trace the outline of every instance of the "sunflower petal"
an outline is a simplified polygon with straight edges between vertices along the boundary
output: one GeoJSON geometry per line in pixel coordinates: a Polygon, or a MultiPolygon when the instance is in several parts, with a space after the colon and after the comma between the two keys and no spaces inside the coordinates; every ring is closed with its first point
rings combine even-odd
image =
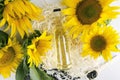
{"type": "Polygon", "coordinates": [[[62,13],[65,15],[75,15],[75,9],[71,8],[67,8],[67,9],[62,10],[62,13]]]}
{"type": "Polygon", "coordinates": [[[23,38],[25,34],[23,29],[22,28],[22,27],[18,21],[16,21],[17,28],[16,26],[18,33],[19,31],[20,36],[23,38]]]}
{"type": "Polygon", "coordinates": [[[0,22],[0,27],[3,27],[5,25],[6,21],[7,20],[3,18],[0,22]]]}
{"type": "Polygon", "coordinates": [[[15,36],[16,32],[16,27],[15,23],[12,23],[11,26],[11,37],[15,36]]]}
{"type": "Polygon", "coordinates": [[[69,7],[74,8],[76,8],[77,4],[82,0],[63,0],[63,2],[61,2],[69,7]]]}
{"type": "Polygon", "coordinates": [[[32,24],[31,24],[30,20],[26,17],[24,17],[23,20],[25,23],[27,28],[32,32],[33,32],[32,24]]]}
{"type": "Polygon", "coordinates": [[[20,29],[24,32],[22,33],[27,33],[25,34],[29,35],[28,29],[26,25],[25,26],[26,22],[23,24],[24,21],[23,18],[19,20],[19,25],[20,29]]]}
{"type": "Polygon", "coordinates": [[[108,51],[104,51],[103,50],[102,55],[105,61],[106,60],[107,61],[112,59],[112,56],[110,52],[108,51]]]}
{"type": "Polygon", "coordinates": [[[80,24],[76,17],[72,17],[69,21],[64,23],[63,25],[67,28],[71,27],[72,26],[78,26],[80,24]]]}

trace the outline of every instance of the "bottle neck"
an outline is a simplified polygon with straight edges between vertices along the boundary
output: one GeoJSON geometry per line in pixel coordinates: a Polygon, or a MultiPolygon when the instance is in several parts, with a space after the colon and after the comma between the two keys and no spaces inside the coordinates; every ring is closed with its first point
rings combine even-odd
{"type": "Polygon", "coordinates": [[[63,18],[60,11],[58,12],[53,13],[55,14],[55,18],[54,21],[56,25],[55,24],[56,28],[60,28],[63,29],[62,18],[63,20],[63,18]]]}

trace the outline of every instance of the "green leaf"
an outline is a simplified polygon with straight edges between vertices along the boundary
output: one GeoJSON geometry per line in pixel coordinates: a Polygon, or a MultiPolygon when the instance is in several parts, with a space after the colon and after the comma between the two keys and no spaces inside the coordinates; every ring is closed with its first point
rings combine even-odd
{"type": "Polygon", "coordinates": [[[8,42],[8,34],[2,31],[0,31],[0,48],[4,47],[8,42]]]}
{"type": "Polygon", "coordinates": [[[0,5],[1,9],[0,10],[0,15],[2,15],[4,9],[5,8],[0,5]]]}
{"type": "Polygon", "coordinates": [[[24,73],[27,74],[29,73],[29,65],[27,63],[27,56],[26,56],[23,61],[23,65],[24,73]]]}
{"type": "MultiPolygon", "coordinates": [[[[41,79],[37,70],[35,67],[36,66],[32,66],[30,69],[30,76],[32,80],[44,80],[42,79],[41,79]]],[[[45,78],[45,80],[46,80],[46,79],[45,78]]]]}
{"type": "Polygon", "coordinates": [[[0,6],[4,6],[4,4],[2,3],[0,3],[0,6]]]}
{"type": "Polygon", "coordinates": [[[36,37],[39,37],[41,34],[39,30],[35,30],[35,33],[32,34],[36,37]]]}
{"type": "Polygon", "coordinates": [[[0,0],[0,3],[4,2],[4,0],[0,0]]]}
{"type": "Polygon", "coordinates": [[[43,70],[38,68],[39,67],[32,66],[30,69],[30,76],[32,80],[54,80],[54,79],[46,74],[43,70]]]}
{"type": "Polygon", "coordinates": [[[41,80],[55,80],[53,78],[49,76],[42,70],[38,68],[36,68],[40,76],[41,80]]]}
{"type": "Polygon", "coordinates": [[[26,61],[25,57],[24,59],[21,63],[17,69],[16,74],[16,80],[25,80],[25,79],[29,74],[29,68],[26,62],[26,61]]]}
{"type": "Polygon", "coordinates": [[[1,12],[0,15],[0,21],[3,17],[2,13],[1,12]]]}
{"type": "Polygon", "coordinates": [[[17,69],[16,74],[16,80],[24,80],[25,75],[23,67],[23,62],[21,62],[21,63],[17,69]]]}

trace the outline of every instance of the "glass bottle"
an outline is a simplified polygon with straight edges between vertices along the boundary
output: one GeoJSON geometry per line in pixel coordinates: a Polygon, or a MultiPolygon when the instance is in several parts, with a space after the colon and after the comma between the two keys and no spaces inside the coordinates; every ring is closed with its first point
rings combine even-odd
{"type": "Polygon", "coordinates": [[[56,28],[55,33],[55,42],[56,46],[57,58],[57,65],[58,69],[69,69],[71,66],[70,54],[69,50],[69,46],[68,42],[67,37],[64,31],[61,20],[61,16],[60,13],[61,15],[60,10],[58,13],[58,11],[54,13],[59,14],[58,16],[55,16],[55,21],[57,24],[55,28],[56,28]]]}

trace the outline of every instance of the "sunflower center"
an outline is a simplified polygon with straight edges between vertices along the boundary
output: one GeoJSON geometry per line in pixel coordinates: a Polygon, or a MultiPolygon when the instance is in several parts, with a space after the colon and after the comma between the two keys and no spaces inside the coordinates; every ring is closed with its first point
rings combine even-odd
{"type": "Polygon", "coordinates": [[[35,43],[36,48],[40,47],[39,46],[40,41],[39,43],[40,40],[35,43]]]}
{"type": "Polygon", "coordinates": [[[104,37],[100,35],[96,35],[98,36],[94,36],[90,41],[90,45],[93,50],[97,52],[100,52],[106,48],[106,41],[104,37]]]}
{"type": "Polygon", "coordinates": [[[78,3],[78,4],[76,8],[76,14],[79,21],[83,24],[91,24],[98,20],[100,17],[100,15],[102,11],[102,6],[100,5],[98,0],[83,0],[82,2],[78,3]]]}
{"type": "Polygon", "coordinates": [[[15,54],[15,52],[13,48],[11,47],[10,47],[6,50],[8,51],[4,51],[4,55],[0,58],[0,67],[4,67],[5,66],[10,64],[8,63],[10,63],[14,60],[15,54]]]}

